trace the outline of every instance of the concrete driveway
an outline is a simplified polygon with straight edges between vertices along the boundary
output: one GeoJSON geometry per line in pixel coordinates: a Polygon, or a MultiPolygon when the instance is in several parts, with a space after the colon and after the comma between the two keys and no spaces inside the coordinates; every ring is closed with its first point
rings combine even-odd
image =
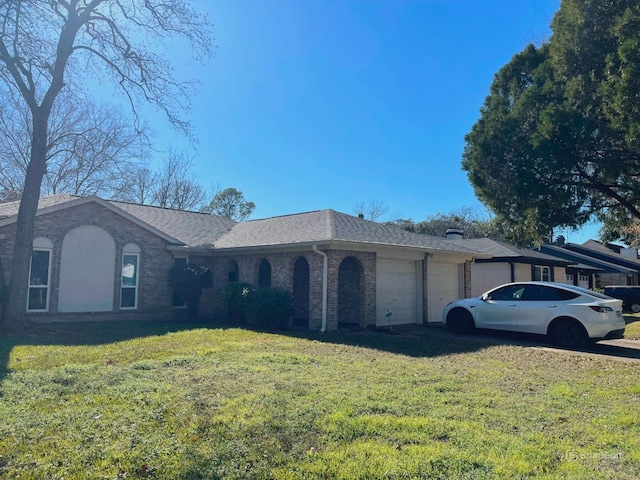
{"type": "Polygon", "coordinates": [[[584,355],[621,361],[635,362],[640,363],[640,340],[621,339],[617,340],[604,340],[580,349],[566,349],[555,346],[544,336],[506,332],[500,332],[485,330],[479,330],[472,335],[461,335],[452,333],[443,324],[430,324],[426,326],[417,325],[392,327],[405,334],[431,337],[436,336],[451,339],[457,338],[462,340],[482,343],[488,345],[514,345],[576,355],[584,355]]]}

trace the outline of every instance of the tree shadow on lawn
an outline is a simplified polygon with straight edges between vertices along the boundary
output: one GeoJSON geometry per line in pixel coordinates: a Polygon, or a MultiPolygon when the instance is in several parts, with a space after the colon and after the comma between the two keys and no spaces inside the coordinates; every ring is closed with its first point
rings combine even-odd
{"type": "Polygon", "coordinates": [[[0,383],[9,372],[8,366],[12,350],[17,346],[34,345],[87,346],[109,344],[139,338],[164,335],[169,333],[200,328],[228,328],[228,326],[215,325],[210,321],[189,322],[172,320],[155,321],[151,320],[142,320],[138,321],[122,321],[51,323],[32,323],[29,334],[8,336],[4,333],[0,334],[0,383]]]}

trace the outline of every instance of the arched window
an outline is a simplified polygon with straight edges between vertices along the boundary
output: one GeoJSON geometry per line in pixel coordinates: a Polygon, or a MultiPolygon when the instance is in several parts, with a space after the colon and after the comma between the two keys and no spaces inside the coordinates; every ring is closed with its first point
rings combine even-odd
{"type": "Polygon", "coordinates": [[[50,286],[51,267],[53,244],[49,239],[42,237],[36,237],[33,242],[33,248],[30,266],[27,306],[27,312],[45,312],[49,310],[50,286]]]}
{"type": "Polygon", "coordinates": [[[137,309],[138,304],[139,269],[141,248],[138,245],[130,243],[123,248],[122,260],[121,281],[120,309],[137,309]]]}
{"type": "Polygon", "coordinates": [[[233,260],[229,260],[227,263],[226,268],[228,281],[229,283],[234,282],[238,282],[239,280],[239,268],[237,262],[233,260]]]}
{"type": "Polygon", "coordinates": [[[259,268],[258,277],[258,285],[262,287],[267,287],[271,286],[271,267],[269,262],[265,258],[260,264],[259,268]]]}

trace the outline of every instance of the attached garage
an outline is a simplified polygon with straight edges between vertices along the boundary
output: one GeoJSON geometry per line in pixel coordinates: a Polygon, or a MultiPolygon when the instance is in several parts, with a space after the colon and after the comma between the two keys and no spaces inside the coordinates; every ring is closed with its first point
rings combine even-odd
{"type": "Polygon", "coordinates": [[[411,260],[383,259],[378,258],[376,266],[376,326],[423,323],[422,311],[422,262],[411,260]],[[386,316],[387,311],[391,311],[391,317],[386,316]]]}
{"type": "Polygon", "coordinates": [[[503,284],[511,282],[511,268],[509,263],[474,263],[471,269],[471,296],[478,296],[495,287],[503,284]]]}
{"type": "Polygon", "coordinates": [[[428,322],[441,322],[443,308],[449,303],[464,296],[463,291],[462,272],[463,266],[459,264],[429,261],[427,268],[428,313],[428,322]]]}

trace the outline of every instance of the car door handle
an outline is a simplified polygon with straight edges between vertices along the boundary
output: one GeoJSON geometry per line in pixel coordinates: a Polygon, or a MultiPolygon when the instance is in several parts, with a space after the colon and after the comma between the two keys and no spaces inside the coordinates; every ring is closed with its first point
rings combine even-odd
{"type": "Polygon", "coordinates": [[[548,305],[548,308],[557,308],[557,306],[553,305],[548,305]]]}

